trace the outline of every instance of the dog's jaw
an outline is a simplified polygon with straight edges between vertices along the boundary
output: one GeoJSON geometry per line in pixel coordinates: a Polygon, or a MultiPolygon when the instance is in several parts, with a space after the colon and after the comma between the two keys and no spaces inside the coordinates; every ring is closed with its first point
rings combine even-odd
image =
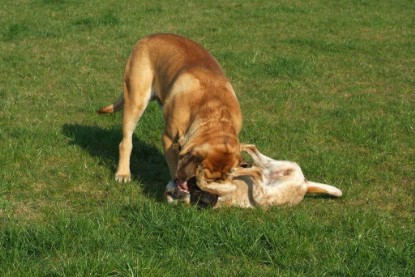
{"type": "Polygon", "coordinates": [[[166,187],[165,193],[164,194],[168,203],[171,204],[176,204],[180,202],[182,202],[188,204],[190,203],[190,193],[182,190],[178,188],[176,181],[169,181],[169,182],[166,187]]]}
{"type": "Polygon", "coordinates": [[[175,182],[176,186],[180,192],[181,191],[187,193],[189,193],[189,189],[188,184],[186,180],[182,180],[176,179],[175,182]]]}

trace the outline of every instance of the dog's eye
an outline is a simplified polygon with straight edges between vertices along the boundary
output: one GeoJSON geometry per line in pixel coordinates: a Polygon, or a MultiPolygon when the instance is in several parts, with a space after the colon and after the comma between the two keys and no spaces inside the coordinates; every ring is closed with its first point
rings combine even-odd
{"type": "Polygon", "coordinates": [[[252,167],[252,164],[245,162],[243,163],[241,163],[240,166],[242,168],[248,168],[252,167]]]}
{"type": "Polygon", "coordinates": [[[188,152],[184,154],[179,154],[179,158],[182,159],[188,158],[190,156],[190,152],[188,152]]]}

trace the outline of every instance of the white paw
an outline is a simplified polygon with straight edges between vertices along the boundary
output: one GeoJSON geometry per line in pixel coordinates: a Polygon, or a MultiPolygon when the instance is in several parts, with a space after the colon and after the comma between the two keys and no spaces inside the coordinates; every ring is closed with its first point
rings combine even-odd
{"type": "Polygon", "coordinates": [[[115,179],[117,181],[120,183],[126,183],[131,181],[131,174],[116,174],[115,179]]]}

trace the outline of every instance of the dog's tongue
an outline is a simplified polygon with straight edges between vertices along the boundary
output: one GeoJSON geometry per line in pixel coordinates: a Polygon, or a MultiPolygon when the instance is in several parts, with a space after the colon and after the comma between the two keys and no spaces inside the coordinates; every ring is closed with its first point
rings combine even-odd
{"type": "Polygon", "coordinates": [[[188,192],[188,186],[187,181],[182,180],[178,180],[177,178],[176,182],[176,186],[180,189],[179,190],[183,192],[188,192]]]}

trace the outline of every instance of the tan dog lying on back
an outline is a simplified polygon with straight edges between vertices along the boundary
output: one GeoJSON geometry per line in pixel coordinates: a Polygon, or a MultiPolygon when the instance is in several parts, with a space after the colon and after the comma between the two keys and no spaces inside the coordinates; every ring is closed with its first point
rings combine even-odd
{"type": "Polygon", "coordinates": [[[223,179],[231,169],[239,165],[241,158],[238,137],[242,123],[240,107],[233,89],[216,59],[197,43],[180,36],[168,34],[158,34],[143,38],[136,44],[127,62],[123,80],[123,95],[116,103],[100,109],[99,113],[110,113],[124,108],[123,115],[123,138],[119,148],[119,161],[115,179],[121,182],[127,182],[131,180],[130,167],[130,157],[132,149],[132,138],[135,127],[150,100],[155,99],[163,106],[163,113],[165,126],[162,139],[166,158],[171,177],[182,191],[187,191],[187,180],[195,175],[196,168],[200,165],[204,167],[208,178],[223,179]]]}
{"type": "MultiPolygon", "coordinates": [[[[229,177],[233,179],[221,182],[206,180],[203,167],[197,168],[196,182],[199,189],[212,195],[218,196],[217,199],[198,193],[202,195],[199,200],[216,208],[233,206],[244,207],[253,207],[257,206],[265,208],[272,206],[285,205],[295,205],[302,201],[306,193],[322,193],[337,197],[341,197],[342,193],[339,189],[332,186],[308,181],[304,178],[301,168],[295,163],[287,161],[280,161],[274,160],[260,153],[254,145],[241,145],[243,151],[245,151],[253,158],[255,165],[248,168],[237,168],[229,177]]],[[[173,202],[177,200],[189,202],[190,198],[186,195],[180,194],[176,187],[167,185],[166,194],[168,202],[173,202]]]]}

